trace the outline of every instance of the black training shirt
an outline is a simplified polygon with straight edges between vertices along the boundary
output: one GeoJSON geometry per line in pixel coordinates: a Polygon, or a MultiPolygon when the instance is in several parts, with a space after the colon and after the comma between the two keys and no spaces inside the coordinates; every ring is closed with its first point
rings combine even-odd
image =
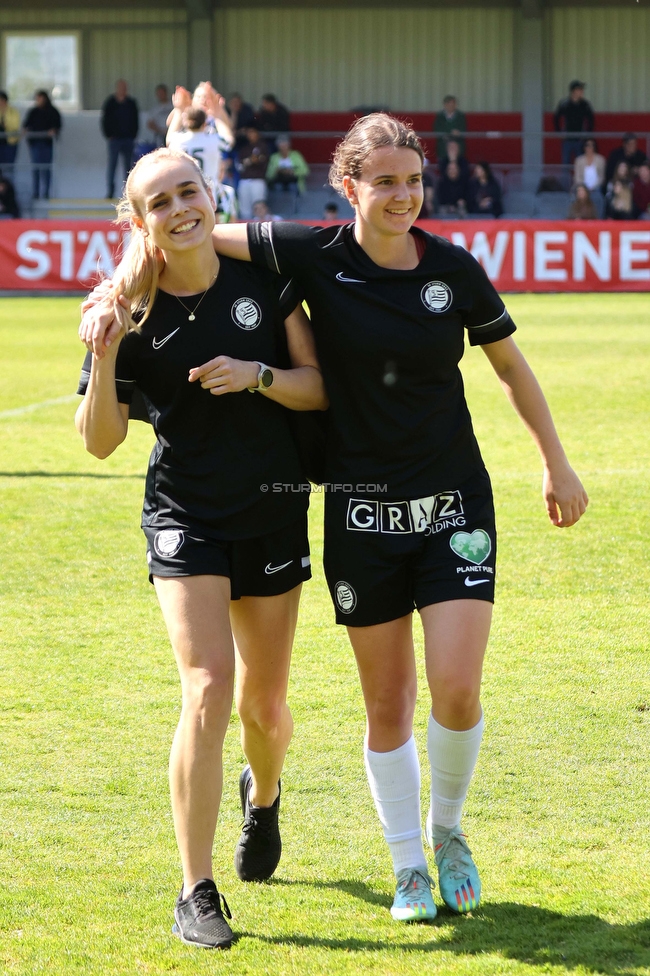
{"type": "Polygon", "coordinates": [[[458,365],[464,351],[464,330],[468,330],[470,345],[487,344],[507,337],[516,330],[503,302],[480,265],[468,252],[442,238],[414,229],[425,251],[414,270],[390,270],[376,265],[356,242],[352,225],[318,228],[292,223],[249,223],[248,237],[252,260],[279,273],[294,275],[309,306],[320,362],[331,405],[331,434],[328,454],[327,481],[386,485],[384,497],[417,497],[455,487],[483,467],[464,396],[463,380],[458,365]]]}
{"type": "MultiPolygon", "coordinates": [[[[188,310],[197,307],[195,321],[188,321],[188,312],[175,296],[159,290],[151,313],[139,333],[131,332],[120,343],[116,361],[116,382],[118,401],[130,404],[135,387],[145,396],[157,439],[149,461],[142,524],[164,527],[179,524],[225,540],[256,537],[277,530],[301,517],[308,505],[308,493],[298,490],[304,479],[290,427],[288,410],[260,394],[245,391],[217,396],[188,381],[189,370],[220,355],[286,367],[282,351],[283,320],[296,308],[297,296],[292,284],[274,274],[222,257],[218,278],[198,307],[200,295],[181,297],[188,310]],[[271,487],[275,482],[296,485],[297,491],[272,492],[271,487]]],[[[91,357],[88,352],[77,392],[85,394],[89,380],[91,357]]]]}

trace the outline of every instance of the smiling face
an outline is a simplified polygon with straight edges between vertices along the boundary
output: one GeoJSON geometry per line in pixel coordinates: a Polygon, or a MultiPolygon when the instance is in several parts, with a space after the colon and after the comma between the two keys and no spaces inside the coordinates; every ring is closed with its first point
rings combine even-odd
{"type": "Polygon", "coordinates": [[[202,182],[200,174],[194,162],[168,158],[158,160],[143,168],[138,177],[134,192],[135,202],[141,218],[134,221],[163,253],[185,251],[200,247],[209,237],[215,223],[214,204],[211,195],[202,182]]]}
{"type": "Polygon", "coordinates": [[[403,147],[382,146],[373,150],[363,164],[360,177],[356,179],[344,175],[343,184],[347,198],[356,211],[357,219],[375,232],[392,236],[407,233],[420,211],[423,199],[422,174],[422,162],[417,152],[411,148],[403,147]]]}

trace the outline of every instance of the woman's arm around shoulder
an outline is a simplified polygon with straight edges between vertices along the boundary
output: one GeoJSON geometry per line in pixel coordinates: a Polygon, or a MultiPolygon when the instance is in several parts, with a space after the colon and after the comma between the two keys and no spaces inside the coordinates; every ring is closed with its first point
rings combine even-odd
{"type": "Polygon", "coordinates": [[[221,356],[191,370],[189,376],[190,382],[200,381],[203,388],[215,395],[249,390],[260,393],[290,409],[298,411],[325,410],[329,405],[316,353],[311,326],[302,306],[298,305],[285,321],[291,369],[270,368],[273,376],[272,384],[265,389],[257,384],[261,365],[257,362],[247,362],[221,356]]]}
{"type": "Polygon", "coordinates": [[[234,224],[216,224],[211,233],[214,248],[217,253],[235,259],[246,261],[251,261],[251,257],[248,240],[247,223],[234,224]]]}
{"type": "Polygon", "coordinates": [[[585,512],[588,502],[588,497],[579,478],[570,466],[554,425],[549,408],[539,384],[526,360],[511,336],[481,347],[496,373],[511,403],[525,425],[538,449],[544,466],[543,485],[543,495],[549,518],[553,524],[559,527],[567,527],[576,523],[585,512]]]}

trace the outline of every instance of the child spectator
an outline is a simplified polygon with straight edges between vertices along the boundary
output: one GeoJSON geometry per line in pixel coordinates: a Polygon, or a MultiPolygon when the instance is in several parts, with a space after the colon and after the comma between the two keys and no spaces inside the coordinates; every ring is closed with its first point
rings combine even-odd
{"type": "Polygon", "coordinates": [[[589,190],[585,184],[578,183],[575,188],[575,197],[570,206],[567,219],[576,220],[590,220],[597,219],[598,216],[595,205],[590,195],[589,190]]]}
{"type": "Polygon", "coordinates": [[[469,213],[490,215],[494,217],[499,217],[503,211],[500,185],[492,173],[489,164],[484,161],[475,165],[473,177],[469,180],[467,196],[468,209],[469,213]]]}
{"type": "Polygon", "coordinates": [[[334,221],[338,219],[338,205],[334,201],[329,203],[325,204],[323,212],[323,219],[329,221],[334,221]]]}
{"type": "Polygon", "coordinates": [[[620,179],[614,179],[612,186],[606,197],[606,218],[617,220],[630,220],[635,219],[636,215],[633,198],[632,189],[630,184],[620,179]]]}
{"type": "Polygon", "coordinates": [[[279,215],[273,214],[270,210],[266,200],[256,200],[252,206],[252,221],[281,221],[283,218],[279,215]]]}
{"type": "Polygon", "coordinates": [[[608,192],[612,190],[614,181],[618,180],[624,183],[631,183],[633,178],[630,167],[626,161],[622,160],[617,165],[607,186],[607,190],[608,192]]]}

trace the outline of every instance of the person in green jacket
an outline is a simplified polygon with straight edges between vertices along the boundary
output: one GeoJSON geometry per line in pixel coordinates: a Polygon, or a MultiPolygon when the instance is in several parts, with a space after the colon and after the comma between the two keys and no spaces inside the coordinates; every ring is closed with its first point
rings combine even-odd
{"type": "Polygon", "coordinates": [[[447,95],[443,100],[443,109],[434,117],[433,131],[439,134],[437,141],[437,160],[443,159],[447,154],[446,148],[449,137],[454,138],[460,146],[460,155],[465,156],[465,143],[460,134],[467,131],[466,115],[457,108],[457,99],[452,95],[447,95]]]}
{"type": "Polygon", "coordinates": [[[299,194],[304,194],[306,187],[305,180],[310,171],[307,162],[299,151],[291,149],[291,144],[288,136],[284,135],[277,138],[277,151],[271,155],[266,174],[266,180],[271,190],[278,189],[287,190],[299,194]]]}

